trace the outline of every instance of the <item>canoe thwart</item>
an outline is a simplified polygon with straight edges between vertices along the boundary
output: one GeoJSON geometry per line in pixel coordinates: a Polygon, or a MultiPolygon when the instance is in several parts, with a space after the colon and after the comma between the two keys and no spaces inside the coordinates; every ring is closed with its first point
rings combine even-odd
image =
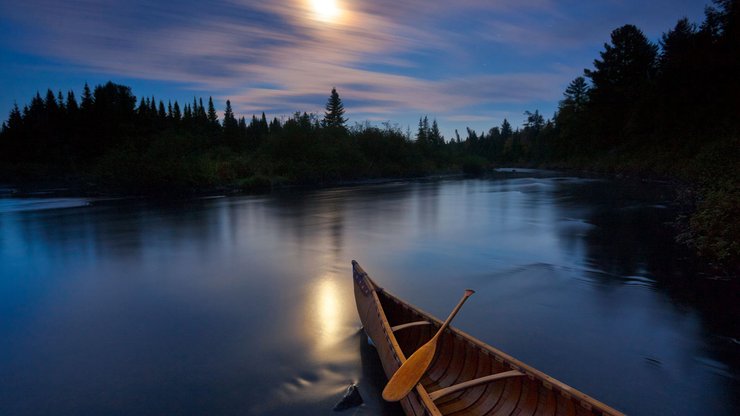
{"type": "Polygon", "coordinates": [[[412,322],[398,325],[392,327],[391,329],[393,332],[410,327],[424,325],[428,325],[432,324],[428,321],[414,321],[416,322],[412,322]]]}
{"type": "Polygon", "coordinates": [[[625,416],[624,414],[464,332],[447,326],[472,291],[468,291],[444,322],[412,305],[383,289],[367,274],[357,262],[352,261],[355,302],[360,319],[370,342],[374,344],[384,372],[389,380],[381,395],[384,399],[398,402],[406,415],[446,416],[459,415],[481,416],[494,414],[526,416],[565,416],[625,416]]]}
{"type": "Polygon", "coordinates": [[[444,396],[460,390],[472,387],[482,384],[511,377],[524,376],[525,374],[516,370],[511,370],[504,372],[490,375],[467,381],[456,384],[430,393],[429,396],[434,401],[444,396]]]}

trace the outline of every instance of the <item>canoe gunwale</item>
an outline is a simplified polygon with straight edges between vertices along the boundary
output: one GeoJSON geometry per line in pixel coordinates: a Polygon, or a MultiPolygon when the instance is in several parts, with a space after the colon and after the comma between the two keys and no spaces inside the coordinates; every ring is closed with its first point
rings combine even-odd
{"type": "MultiPolygon", "coordinates": [[[[396,339],[393,331],[386,316],[380,300],[378,294],[383,292],[383,289],[378,287],[356,261],[353,260],[353,273],[357,273],[365,279],[370,293],[373,299],[377,313],[379,317],[383,332],[386,339],[390,344],[391,350],[398,366],[406,361],[406,357],[396,339]]],[[[424,386],[419,382],[414,389],[425,408],[426,411],[433,416],[443,416],[430,397],[424,386]]],[[[373,340],[376,344],[377,340],[373,340]]]]}
{"type": "MultiPolygon", "coordinates": [[[[444,331],[450,333],[456,338],[469,344],[512,370],[517,370],[530,380],[540,383],[543,387],[577,403],[586,410],[606,416],[624,416],[624,414],[586,394],[528,365],[521,361],[457,328],[450,326],[444,331]]],[[[433,327],[439,328],[443,322],[425,311],[403,300],[383,288],[378,287],[375,283],[357,262],[353,260],[353,273],[359,273],[367,283],[381,318],[383,331],[390,344],[399,365],[404,362],[406,358],[396,338],[386,314],[379,296],[381,294],[393,302],[411,310],[430,322],[433,327]]],[[[432,415],[442,415],[423,385],[420,383],[415,387],[419,397],[432,415]]]]}

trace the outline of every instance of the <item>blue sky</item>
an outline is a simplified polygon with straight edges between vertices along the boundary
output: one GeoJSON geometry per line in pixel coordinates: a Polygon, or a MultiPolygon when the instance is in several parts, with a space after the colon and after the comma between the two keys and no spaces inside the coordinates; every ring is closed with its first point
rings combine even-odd
{"type": "Polygon", "coordinates": [[[296,111],[321,112],[332,87],[338,88],[351,122],[389,121],[414,130],[419,116],[435,117],[448,138],[454,129],[486,130],[506,118],[520,126],[524,111],[539,109],[547,118],[552,115],[566,85],[594,62],[612,30],[626,23],[636,24],[654,42],[682,16],[700,24],[707,1],[685,0],[596,0],[592,1],[520,0],[460,0],[454,1],[414,0],[284,0],[262,1],[234,0],[203,1],[85,0],[0,0],[0,114],[4,120],[15,101],[22,107],[38,90],[43,94],[47,88],[80,91],[84,83],[99,84],[109,80],[131,86],[135,95],[190,102],[194,96],[213,96],[219,110],[229,98],[237,114],[247,116],[264,111],[270,116],[286,116],[296,111]]]}

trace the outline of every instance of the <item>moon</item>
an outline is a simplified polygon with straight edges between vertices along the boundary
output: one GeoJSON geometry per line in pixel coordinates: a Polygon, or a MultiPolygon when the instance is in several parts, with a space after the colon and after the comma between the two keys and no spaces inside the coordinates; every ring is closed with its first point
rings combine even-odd
{"type": "Polygon", "coordinates": [[[336,0],[310,0],[311,8],[314,14],[315,19],[324,22],[332,22],[336,20],[339,16],[341,11],[338,4],[336,0]]]}

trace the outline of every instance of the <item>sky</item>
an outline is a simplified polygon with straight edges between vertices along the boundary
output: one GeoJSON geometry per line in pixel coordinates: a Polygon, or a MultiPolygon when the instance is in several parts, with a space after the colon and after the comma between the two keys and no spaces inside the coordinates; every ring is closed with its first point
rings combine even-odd
{"type": "Polygon", "coordinates": [[[537,111],[551,118],[567,84],[591,66],[613,29],[628,23],[637,25],[654,42],[683,16],[699,24],[708,1],[696,0],[445,0],[214,0],[151,1],[137,0],[0,0],[0,118],[5,120],[15,101],[22,107],[37,92],[74,90],[78,96],[85,82],[92,86],[111,81],[132,87],[134,95],[190,103],[194,97],[212,97],[221,111],[229,98],[236,114],[248,117],[264,112],[270,117],[285,117],[297,111],[322,113],[332,87],[337,87],[351,123],[388,121],[414,133],[420,116],[436,119],[448,139],[456,128],[463,134],[467,126],[480,131],[499,125],[505,117],[515,126],[522,125],[524,110],[537,111]]]}

